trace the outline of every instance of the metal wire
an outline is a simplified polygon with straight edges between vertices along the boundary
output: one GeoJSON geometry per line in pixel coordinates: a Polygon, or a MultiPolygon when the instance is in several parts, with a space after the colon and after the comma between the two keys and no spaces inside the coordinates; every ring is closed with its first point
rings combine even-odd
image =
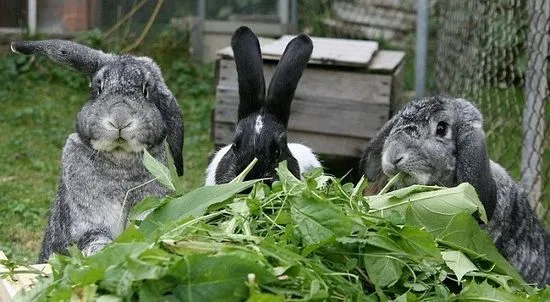
{"type": "Polygon", "coordinates": [[[550,109],[548,85],[548,61],[550,2],[543,0],[511,0],[477,1],[448,0],[437,2],[435,12],[436,41],[437,45],[434,53],[436,92],[465,97],[476,103],[484,115],[486,131],[491,158],[507,168],[516,179],[521,180],[523,187],[529,195],[531,205],[546,223],[550,223],[550,187],[549,182],[550,164],[549,125],[550,109]]]}

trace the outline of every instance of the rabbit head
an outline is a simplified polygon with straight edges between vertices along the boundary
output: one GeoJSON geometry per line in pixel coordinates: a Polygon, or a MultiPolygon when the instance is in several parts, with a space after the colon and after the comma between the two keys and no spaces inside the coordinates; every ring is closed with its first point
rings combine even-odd
{"type": "Polygon", "coordinates": [[[361,160],[361,169],[368,179],[376,180],[383,174],[390,177],[400,172],[404,174],[402,185],[422,184],[452,186],[467,182],[474,186],[486,210],[488,217],[491,217],[496,206],[497,195],[495,182],[491,173],[490,160],[486,149],[485,136],[482,127],[483,122],[481,113],[474,105],[463,99],[438,96],[414,100],[410,102],[388,122],[383,127],[371,141],[365,151],[361,160]]]}
{"type": "Polygon", "coordinates": [[[56,62],[73,68],[91,78],[89,99],[77,115],[77,132],[82,141],[98,151],[113,155],[119,158],[140,153],[144,150],[161,145],[165,138],[169,145],[178,173],[183,175],[183,160],[182,156],[183,138],[183,125],[181,113],[178,103],[165,84],[158,66],[148,57],[108,54],[71,41],[59,40],[45,40],[41,41],[18,41],[11,44],[12,51],[28,55],[44,55],[56,62]]]}
{"type": "Polygon", "coordinates": [[[259,42],[254,33],[248,27],[240,27],[233,35],[231,44],[234,54],[238,78],[239,97],[238,118],[233,144],[228,152],[233,157],[229,161],[233,166],[229,170],[238,175],[256,156],[258,162],[246,177],[250,179],[264,178],[275,179],[276,175],[275,169],[280,161],[287,160],[289,170],[297,177],[300,177],[298,163],[289,149],[287,142],[287,129],[290,113],[291,103],[298,83],[310,57],[313,47],[310,37],[301,34],[289,42],[278,64],[266,94],[265,81],[262,69],[262,60],[259,42]]]}

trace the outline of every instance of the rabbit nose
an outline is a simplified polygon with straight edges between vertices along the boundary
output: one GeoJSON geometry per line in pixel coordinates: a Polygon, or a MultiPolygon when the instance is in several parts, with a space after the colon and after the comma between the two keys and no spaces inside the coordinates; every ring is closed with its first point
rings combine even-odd
{"type": "Polygon", "coordinates": [[[124,121],[120,122],[120,121],[109,120],[108,122],[110,126],[114,128],[119,130],[119,131],[129,127],[132,126],[133,122],[134,121],[124,121]]]}

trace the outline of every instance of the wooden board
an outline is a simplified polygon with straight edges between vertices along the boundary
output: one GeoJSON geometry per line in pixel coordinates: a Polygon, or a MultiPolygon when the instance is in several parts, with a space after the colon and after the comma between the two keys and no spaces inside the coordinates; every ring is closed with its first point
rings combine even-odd
{"type": "MultiPolygon", "coordinates": [[[[396,70],[400,66],[403,61],[405,57],[405,51],[385,50],[379,50],[374,53],[374,55],[367,66],[368,72],[379,73],[390,73],[396,70]]],[[[230,46],[227,46],[217,51],[217,56],[223,59],[231,60],[233,57],[233,52],[230,46]]],[[[276,40],[271,39],[259,37],[259,41],[262,48],[263,46],[271,43],[276,40]]],[[[230,68],[234,68],[234,64],[231,66],[224,66],[230,68]]],[[[313,68],[318,66],[310,66],[307,68],[313,68]]],[[[236,70],[235,73],[236,76],[236,70]]]]}
{"type": "Polygon", "coordinates": [[[382,50],[377,52],[377,53],[371,61],[368,67],[370,71],[379,72],[392,72],[396,70],[401,64],[404,60],[405,56],[405,51],[398,51],[382,50]]]}
{"type": "Polygon", "coordinates": [[[402,11],[394,10],[388,10],[372,7],[359,7],[355,4],[344,2],[335,2],[332,7],[335,19],[348,23],[350,25],[363,25],[378,28],[385,28],[405,32],[409,32],[415,29],[416,16],[413,14],[409,14],[402,11]]]}
{"type": "MultiPolygon", "coordinates": [[[[37,274],[33,273],[15,273],[13,278],[9,277],[5,277],[0,280],[0,302],[8,302],[12,301],[14,296],[22,289],[29,289],[35,284],[36,280],[37,274]]],[[[53,272],[49,264],[35,264],[30,267],[49,275],[53,272]]],[[[4,253],[0,250],[0,260],[8,260],[4,253]]],[[[0,264],[0,273],[8,272],[9,270],[0,264]]],[[[20,267],[15,270],[18,271],[28,271],[28,268],[20,267]]]]}
{"type": "MultiPolygon", "coordinates": [[[[359,67],[366,67],[378,49],[378,42],[374,41],[369,41],[342,39],[311,37],[314,48],[309,63],[312,64],[359,67]]],[[[267,43],[261,45],[262,57],[268,60],[279,60],[289,41],[296,36],[286,35],[271,43],[267,43]]],[[[226,47],[216,52],[220,57],[227,58],[233,58],[233,53],[230,47],[226,47]]]]}
{"type": "MultiPolygon", "coordinates": [[[[311,148],[318,154],[325,154],[345,156],[356,157],[360,157],[369,140],[367,139],[323,134],[299,131],[293,130],[289,130],[288,135],[288,139],[289,143],[302,143],[311,148]]],[[[229,123],[217,122],[214,124],[215,144],[224,145],[231,143],[234,133],[234,123],[229,123]]]]}
{"type": "MultiPolygon", "coordinates": [[[[374,41],[369,41],[342,39],[311,37],[314,47],[309,63],[314,64],[346,66],[366,67],[374,54],[378,49],[378,42],[374,41]]],[[[286,35],[276,41],[263,47],[262,52],[264,59],[269,59],[278,60],[284,51],[289,41],[296,36],[286,35]]]]}
{"type": "MultiPolygon", "coordinates": [[[[392,75],[369,74],[335,69],[312,68],[308,67],[304,72],[296,90],[295,97],[305,99],[323,99],[335,101],[342,100],[353,100],[359,102],[373,104],[385,104],[389,106],[390,102],[392,75]]],[[[218,84],[218,89],[234,89],[238,86],[237,81],[237,74],[235,64],[233,60],[226,60],[222,59],[219,63],[218,84]]],[[[274,73],[276,64],[264,64],[264,74],[267,86],[274,73]]]]}
{"type": "MultiPolygon", "coordinates": [[[[231,46],[227,46],[218,50],[216,53],[217,56],[223,58],[234,58],[233,50],[232,50],[231,46]]],[[[277,40],[276,39],[265,37],[258,36],[259,43],[261,48],[268,44],[272,43],[277,40]]],[[[232,36],[228,36],[228,39],[226,45],[230,45],[231,37],[232,36]]]]}
{"type": "MultiPolygon", "coordinates": [[[[312,132],[363,138],[368,138],[373,137],[378,129],[388,120],[390,111],[387,105],[363,103],[347,100],[332,101],[325,99],[305,98],[295,97],[291,107],[291,112],[288,129],[312,132]]],[[[231,123],[236,123],[238,103],[238,93],[237,89],[218,89],[217,94],[217,104],[215,110],[215,121],[231,123]]]]}

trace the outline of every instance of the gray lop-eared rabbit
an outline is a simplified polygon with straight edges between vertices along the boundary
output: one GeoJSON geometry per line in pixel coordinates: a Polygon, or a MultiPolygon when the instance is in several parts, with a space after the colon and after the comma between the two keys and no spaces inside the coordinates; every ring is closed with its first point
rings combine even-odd
{"type": "Polygon", "coordinates": [[[482,116],[479,110],[467,100],[440,96],[418,99],[410,102],[388,122],[382,128],[370,142],[361,159],[361,170],[369,180],[375,180],[384,174],[390,177],[402,171],[405,175],[402,185],[422,184],[455,186],[466,181],[474,186],[489,218],[488,230],[500,252],[515,266],[528,282],[536,282],[542,285],[550,283],[550,237],[539,222],[529,205],[526,194],[501,166],[489,159],[486,147],[482,116]]]}
{"type": "Polygon", "coordinates": [[[183,121],[178,103],[165,84],[158,66],[148,57],[108,54],[73,42],[62,40],[45,40],[41,41],[18,41],[11,44],[12,51],[27,55],[44,55],[57,62],[75,69],[91,78],[91,91],[87,102],[77,115],[76,132],[68,137],[63,150],[60,182],[45,234],[38,262],[46,262],[52,253],[66,253],[69,246],[75,244],[87,255],[93,254],[110,242],[124,229],[128,213],[132,206],[147,196],[164,196],[169,192],[156,181],[151,181],[153,177],[142,164],[143,150],[147,150],[152,156],[163,162],[167,161],[163,142],[167,141],[179,175],[183,174],[183,121]]]}
{"type": "Polygon", "coordinates": [[[238,77],[239,100],[238,113],[238,123],[236,127],[233,143],[222,148],[214,154],[207,168],[205,184],[210,185],[229,182],[242,172],[255,157],[259,160],[247,175],[246,179],[268,178],[267,183],[271,183],[277,177],[275,169],[279,162],[286,160],[289,171],[295,176],[299,178],[305,173],[321,165],[314,153],[307,147],[301,144],[293,143],[287,143],[287,129],[290,113],[291,104],[296,88],[313,50],[312,40],[307,36],[302,34],[290,41],[281,57],[266,94],[261,54],[259,42],[254,33],[247,27],[241,27],[235,31],[231,41],[238,77]]]}

